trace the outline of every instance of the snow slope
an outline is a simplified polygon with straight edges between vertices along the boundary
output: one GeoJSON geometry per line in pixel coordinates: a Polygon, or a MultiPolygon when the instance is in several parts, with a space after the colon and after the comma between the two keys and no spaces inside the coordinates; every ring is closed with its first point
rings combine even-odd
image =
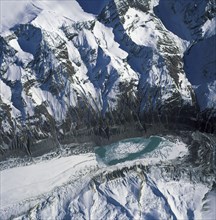
{"type": "Polygon", "coordinates": [[[196,92],[199,105],[201,108],[201,110],[205,110],[207,108],[216,108],[216,52],[215,48],[216,40],[216,36],[214,35],[204,41],[199,42],[195,45],[191,47],[189,52],[185,56],[185,69],[187,73],[187,77],[194,87],[195,92],[196,92]],[[204,53],[200,53],[201,50],[204,53]],[[193,58],[196,56],[196,59],[193,58]]]}
{"type": "Polygon", "coordinates": [[[89,13],[84,13],[84,12],[80,6],[76,1],[64,1],[63,5],[62,2],[58,0],[50,1],[39,1],[35,0],[21,1],[17,1],[14,0],[10,1],[1,1],[1,26],[0,33],[4,35],[4,32],[7,32],[11,28],[18,24],[25,24],[30,22],[36,18],[40,13],[46,11],[46,13],[50,13],[49,12],[53,13],[57,16],[63,16],[74,21],[81,21],[90,20],[94,18],[93,15],[87,14],[89,13]],[[10,12],[13,11],[13,13],[10,12]]]}

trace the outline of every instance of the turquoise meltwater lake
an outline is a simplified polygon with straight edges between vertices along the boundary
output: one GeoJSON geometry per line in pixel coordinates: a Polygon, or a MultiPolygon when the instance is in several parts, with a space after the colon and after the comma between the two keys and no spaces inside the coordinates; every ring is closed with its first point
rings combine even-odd
{"type": "Polygon", "coordinates": [[[129,161],[137,159],[150,152],[154,151],[160,144],[160,143],[164,141],[164,139],[160,137],[156,136],[151,136],[151,137],[147,139],[143,138],[134,138],[123,140],[113,144],[99,147],[96,148],[95,152],[98,158],[104,163],[108,165],[113,165],[127,161],[129,161]]]}

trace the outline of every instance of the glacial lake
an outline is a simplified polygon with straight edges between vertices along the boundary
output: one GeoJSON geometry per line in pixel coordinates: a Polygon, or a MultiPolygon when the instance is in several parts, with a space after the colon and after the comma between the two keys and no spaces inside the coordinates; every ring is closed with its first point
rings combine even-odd
{"type": "Polygon", "coordinates": [[[101,146],[96,148],[95,153],[99,159],[100,160],[104,163],[108,165],[113,165],[127,161],[129,161],[137,159],[150,152],[151,152],[157,148],[164,139],[160,137],[156,136],[151,136],[151,137],[147,139],[139,137],[140,138],[133,138],[120,141],[116,143],[110,144],[112,145],[101,146]]]}

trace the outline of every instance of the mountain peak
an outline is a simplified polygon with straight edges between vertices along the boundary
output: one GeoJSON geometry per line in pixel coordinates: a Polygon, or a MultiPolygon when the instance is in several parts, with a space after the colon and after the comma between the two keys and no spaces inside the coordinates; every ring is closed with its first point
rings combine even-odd
{"type": "Polygon", "coordinates": [[[42,16],[41,13],[46,16],[39,21],[43,20],[45,21],[50,15],[52,20],[54,23],[56,19],[52,19],[56,16],[60,16],[75,21],[82,21],[91,20],[95,17],[88,13],[84,12],[80,5],[79,5],[77,1],[64,1],[64,4],[58,0],[51,1],[31,0],[25,1],[1,1],[1,10],[2,14],[1,27],[0,33],[3,33],[7,31],[11,28],[18,24],[25,24],[30,22],[39,16],[42,16]],[[13,11],[13,13],[10,12],[13,11]]]}

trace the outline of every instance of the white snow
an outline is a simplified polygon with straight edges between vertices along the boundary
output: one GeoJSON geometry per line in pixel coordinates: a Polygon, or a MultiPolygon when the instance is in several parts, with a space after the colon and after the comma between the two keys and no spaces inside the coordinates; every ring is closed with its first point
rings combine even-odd
{"type": "Polygon", "coordinates": [[[33,3],[44,10],[48,11],[52,11],[61,16],[63,16],[74,21],[82,21],[91,20],[95,17],[93,15],[88,13],[84,12],[80,5],[79,5],[77,1],[61,1],[57,0],[47,1],[43,1],[35,0],[33,3]]]}
{"type": "Polygon", "coordinates": [[[93,32],[95,37],[98,39],[98,42],[97,42],[101,47],[105,49],[105,52],[112,57],[124,59],[128,56],[127,52],[126,52],[119,48],[119,45],[114,39],[113,29],[108,27],[97,21],[96,21],[93,32]]]}
{"type": "MultiPolygon", "coordinates": [[[[141,219],[194,219],[202,219],[202,201],[209,188],[202,184],[198,184],[182,179],[179,181],[168,180],[164,181],[164,177],[167,173],[161,173],[160,168],[156,167],[152,167],[149,174],[143,175],[141,169],[137,168],[136,170],[129,171],[125,171],[122,176],[101,179],[101,182],[93,182],[83,189],[76,197],[72,199],[69,208],[71,214],[74,218],[85,219],[134,219],[132,218],[141,219]]],[[[112,170],[120,171],[121,170],[117,168],[112,170]]],[[[110,169],[107,173],[112,172],[110,169]]]]}
{"type": "Polygon", "coordinates": [[[123,25],[127,33],[131,38],[133,41],[139,45],[150,46],[154,48],[156,44],[157,40],[157,39],[160,35],[160,31],[157,31],[156,24],[152,18],[152,16],[143,12],[137,10],[133,8],[130,8],[124,16],[125,22],[123,25]]]}
{"type": "Polygon", "coordinates": [[[216,191],[214,190],[211,191],[206,194],[206,198],[203,205],[202,216],[201,218],[204,219],[214,219],[216,215],[216,191]]]}
{"type": "Polygon", "coordinates": [[[54,117],[57,121],[61,121],[65,118],[66,114],[66,106],[65,104],[60,102],[57,98],[48,91],[42,90],[40,88],[36,87],[31,87],[31,88],[29,91],[29,92],[32,96],[33,101],[38,105],[42,105],[40,104],[45,103],[46,107],[50,115],[54,117]]]}
{"type": "Polygon", "coordinates": [[[37,8],[33,5],[31,0],[24,1],[14,0],[10,0],[8,1],[0,1],[0,10],[1,14],[0,21],[1,24],[0,29],[0,33],[3,34],[9,30],[11,28],[17,24],[22,24],[27,23],[36,17],[38,13],[40,13],[41,10],[37,8]]]}
{"type": "Polygon", "coordinates": [[[4,103],[9,104],[10,104],[11,100],[11,90],[9,86],[7,86],[0,78],[0,92],[1,90],[0,95],[1,99],[4,103]]]}
{"type": "Polygon", "coordinates": [[[156,183],[158,188],[163,194],[167,199],[168,203],[170,206],[177,219],[194,219],[190,215],[189,209],[193,214],[195,219],[203,219],[202,216],[202,201],[204,198],[205,194],[209,191],[208,187],[200,183],[195,184],[184,180],[176,181],[171,181],[165,182],[154,176],[154,180],[156,183]]]}
{"type": "Polygon", "coordinates": [[[210,20],[208,19],[202,27],[202,33],[203,37],[208,38],[214,35],[216,35],[216,17],[215,17],[210,20]]]}
{"type": "Polygon", "coordinates": [[[17,39],[13,39],[9,41],[9,45],[14,48],[17,52],[16,56],[20,59],[19,60],[25,64],[26,63],[28,63],[33,60],[33,55],[29,53],[25,52],[21,49],[19,43],[18,45],[17,39]]]}
{"type": "Polygon", "coordinates": [[[1,189],[0,193],[1,201],[1,210],[15,203],[43,194],[52,190],[56,187],[62,185],[66,183],[74,176],[79,175],[78,171],[92,166],[96,166],[96,162],[94,154],[87,153],[89,154],[57,158],[53,159],[49,161],[33,164],[29,166],[19,167],[11,168],[13,169],[4,170],[0,172],[1,180],[1,189]]]}
{"type": "MultiPolygon", "coordinates": [[[[187,154],[187,147],[177,138],[170,136],[163,140],[156,149],[141,158],[111,166],[102,165],[98,162],[94,153],[89,153],[56,158],[41,162],[36,159],[34,164],[7,169],[0,172],[1,178],[1,189],[0,193],[1,201],[0,212],[2,219],[9,219],[14,213],[17,217],[16,220],[27,219],[63,219],[66,215],[76,219],[115,219],[116,217],[126,219],[134,217],[138,219],[146,219],[147,217],[163,219],[170,219],[174,216],[178,219],[190,219],[193,215],[195,219],[202,219],[203,216],[213,216],[215,193],[213,192],[209,193],[206,200],[205,195],[209,190],[209,186],[201,183],[191,182],[189,178],[182,176],[179,180],[175,180],[170,176],[175,175],[175,171],[166,171],[166,167],[172,170],[172,160],[187,154]],[[149,171],[144,174],[142,170],[138,167],[132,170],[124,171],[122,176],[116,176],[111,174],[110,178],[106,177],[107,174],[117,171],[118,172],[123,168],[129,168],[135,165],[148,165],[149,171]],[[203,205],[210,208],[202,210],[203,205]]],[[[143,144],[147,144],[148,140],[145,142],[135,141],[130,139],[113,145],[117,148],[116,152],[110,149],[112,156],[122,153],[124,155],[128,154],[127,145],[131,152],[136,152],[143,148],[143,144]]]]}
{"type": "Polygon", "coordinates": [[[22,70],[20,67],[15,64],[13,64],[9,66],[6,73],[5,73],[4,77],[8,80],[13,82],[19,80],[21,80],[22,70]]]}
{"type": "MultiPolygon", "coordinates": [[[[1,26],[0,33],[3,34],[11,28],[17,24],[22,24],[30,22],[36,18],[41,12],[45,15],[49,15],[44,17],[37,21],[42,22],[41,25],[46,23],[46,19],[50,16],[63,16],[68,19],[75,21],[79,21],[92,20],[94,16],[83,11],[79,4],[75,1],[61,1],[57,0],[47,1],[33,0],[19,1],[12,0],[8,1],[0,1],[1,17],[1,26]]],[[[50,28],[48,25],[46,27],[50,28]]]]}

